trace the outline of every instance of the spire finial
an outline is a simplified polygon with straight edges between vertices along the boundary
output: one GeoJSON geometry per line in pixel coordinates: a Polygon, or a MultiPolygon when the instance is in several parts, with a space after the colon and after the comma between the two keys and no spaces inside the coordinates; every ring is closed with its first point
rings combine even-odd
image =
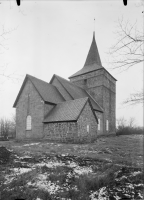
{"type": "Polygon", "coordinates": [[[94,28],[93,35],[95,38],[95,17],[94,20],[94,28]]]}

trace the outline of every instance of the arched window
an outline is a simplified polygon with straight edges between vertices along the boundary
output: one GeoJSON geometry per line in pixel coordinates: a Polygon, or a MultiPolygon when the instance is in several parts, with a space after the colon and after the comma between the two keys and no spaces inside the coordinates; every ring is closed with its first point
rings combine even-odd
{"type": "Polygon", "coordinates": [[[32,120],[30,115],[28,115],[26,121],[26,130],[31,130],[32,128],[32,120]]]}

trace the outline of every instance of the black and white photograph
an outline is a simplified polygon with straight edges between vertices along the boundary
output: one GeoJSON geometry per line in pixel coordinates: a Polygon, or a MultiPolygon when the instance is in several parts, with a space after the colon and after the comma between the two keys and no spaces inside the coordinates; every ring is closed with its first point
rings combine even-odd
{"type": "Polygon", "coordinates": [[[128,200],[139,200],[144,199],[143,142],[143,102],[144,98],[143,87],[144,37],[144,0],[116,0],[96,0],[92,1],[74,0],[57,1],[43,0],[0,0],[0,200],[128,200]]]}

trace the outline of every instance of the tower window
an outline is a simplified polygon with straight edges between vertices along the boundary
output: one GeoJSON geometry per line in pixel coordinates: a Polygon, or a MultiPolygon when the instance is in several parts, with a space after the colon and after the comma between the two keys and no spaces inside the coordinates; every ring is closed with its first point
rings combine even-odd
{"type": "Polygon", "coordinates": [[[109,122],[110,121],[106,120],[106,129],[108,132],[109,128],[109,122]]]}
{"type": "Polygon", "coordinates": [[[88,84],[87,83],[87,79],[84,79],[84,85],[88,84]]]}
{"type": "Polygon", "coordinates": [[[87,125],[87,131],[89,134],[89,125],[87,125]]]}
{"type": "Polygon", "coordinates": [[[100,119],[98,119],[98,130],[100,130],[100,119]]]}
{"type": "Polygon", "coordinates": [[[32,128],[32,120],[30,115],[28,115],[26,119],[26,130],[31,130],[32,128]]]}

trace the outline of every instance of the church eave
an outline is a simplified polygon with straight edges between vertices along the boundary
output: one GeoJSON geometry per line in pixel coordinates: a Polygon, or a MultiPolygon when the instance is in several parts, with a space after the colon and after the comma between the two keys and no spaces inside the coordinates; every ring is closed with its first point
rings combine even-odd
{"type": "MultiPolygon", "coordinates": [[[[104,68],[101,68],[93,70],[86,72],[75,75],[75,74],[67,78],[69,78],[69,79],[73,78],[86,74],[96,71],[100,70],[104,70],[116,81],[118,80],[116,79],[103,67],[104,68]]],[[[80,71],[81,71],[81,70],[80,69],[80,71]]]]}
{"type": "Polygon", "coordinates": [[[44,124],[51,123],[59,123],[72,122],[77,122],[77,120],[66,120],[62,121],[53,121],[45,122],[43,121],[44,124]]]}

